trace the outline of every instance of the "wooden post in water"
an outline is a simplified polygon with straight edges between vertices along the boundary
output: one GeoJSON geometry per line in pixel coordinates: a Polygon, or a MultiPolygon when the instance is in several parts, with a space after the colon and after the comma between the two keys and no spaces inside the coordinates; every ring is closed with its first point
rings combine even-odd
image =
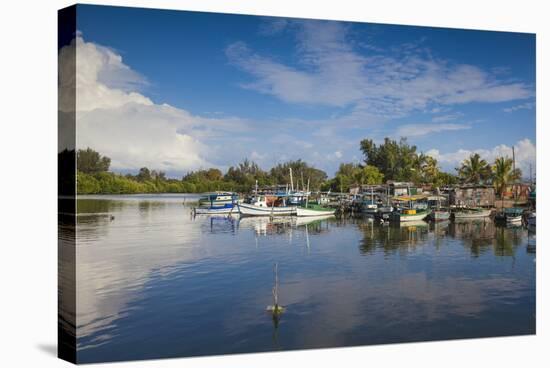
{"type": "Polygon", "coordinates": [[[278,313],[277,312],[279,308],[278,301],[278,263],[275,263],[274,268],[274,273],[275,283],[272,291],[273,295],[274,305],[274,313],[278,313]]]}
{"type": "Polygon", "coordinates": [[[271,305],[267,307],[267,311],[271,312],[274,322],[277,323],[280,316],[284,311],[285,309],[284,307],[279,305],[278,298],[279,285],[278,272],[278,263],[274,263],[274,280],[275,278],[274,286],[272,290],[273,300],[273,305],[271,305]]]}

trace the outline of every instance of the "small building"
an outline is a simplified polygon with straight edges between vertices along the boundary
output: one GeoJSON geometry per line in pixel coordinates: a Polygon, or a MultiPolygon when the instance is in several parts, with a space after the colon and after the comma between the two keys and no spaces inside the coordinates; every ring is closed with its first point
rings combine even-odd
{"type": "Polygon", "coordinates": [[[418,188],[417,185],[411,182],[402,182],[388,181],[387,184],[389,188],[390,195],[395,196],[407,196],[414,195],[422,193],[422,187],[418,188]]]}
{"type": "Polygon", "coordinates": [[[485,185],[461,185],[449,189],[449,203],[451,206],[480,207],[494,207],[495,203],[495,190],[493,186],[485,185]]]}

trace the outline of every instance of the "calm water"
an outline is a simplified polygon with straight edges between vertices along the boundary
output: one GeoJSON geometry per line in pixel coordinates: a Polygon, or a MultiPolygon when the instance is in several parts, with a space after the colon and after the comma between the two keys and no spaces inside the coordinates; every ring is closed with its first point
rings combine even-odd
{"type": "Polygon", "coordinates": [[[299,349],[535,333],[535,254],[528,244],[533,241],[525,228],[498,228],[491,222],[446,223],[434,226],[422,222],[406,227],[385,226],[362,220],[327,219],[319,221],[288,219],[201,217],[192,218],[182,196],[120,196],[88,198],[78,200],[77,295],[78,361],[87,362],[299,349]],[[279,264],[280,303],[288,308],[277,323],[265,310],[272,303],[273,264],[279,264]]]}

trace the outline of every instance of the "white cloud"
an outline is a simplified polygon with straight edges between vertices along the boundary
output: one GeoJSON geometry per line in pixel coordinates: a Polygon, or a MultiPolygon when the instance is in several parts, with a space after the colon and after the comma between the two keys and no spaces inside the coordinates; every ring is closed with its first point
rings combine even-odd
{"type": "Polygon", "coordinates": [[[437,133],[445,131],[453,131],[471,129],[471,125],[461,124],[445,123],[447,124],[409,124],[400,126],[397,130],[395,135],[401,137],[413,137],[422,136],[434,133],[437,133]]]}
{"type": "Polygon", "coordinates": [[[475,102],[500,102],[524,99],[533,96],[533,90],[523,83],[498,80],[496,73],[470,65],[454,65],[444,60],[436,60],[417,45],[403,45],[392,55],[362,55],[354,50],[354,42],[348,34],[348,30],[342,23],[318,21],[294,21],[292,26],[297,32],[297,45],[296,50],[299,62],[296,66],[290,66],[274,59],[257,54],[241,41],[227,46],[226,53],[230,61],[254,77],[254,82],[244,83],[243,87],[253,89],[265,94],[270,94],[288,103],[307,103],[341,107],[346,106],[359,107],[374,114],[389,117],[399,117],[416,110],[436,107],[440,105],[451,105],[475,102]]]}
{"type": "Polygon", "coordinates": [[[528,102],[521,104],[509,107],[510,108],[504,108],[503,111],[509,113],[519,110],[524,110],[522,109],[529,110],[530,110],[534,108],[535,107],[535,103],[533,102],[528,102]]]}
{"type": "Polygon", "coordinates": [[[243,130],[247,124],[239,118],[204,118],[165,104],[156,104],[137,90],[146,80],[124,63],[122,57],[109,48],[85,41],[79,34],[71,45],[65,47],[60,50],[60,87],[66,86],[70,88],[60,88],[60,117],[70,116],[76,107],[76,132],[77,148],[90,147],[111,158],[113,170],[138,169],[145,166],[178,175],[189,170],[212,166],[221,166],[211,163],[224,157],[222,150],[230,148],[223,146],[215,147],[208,143],[231,131],[243,130]],[[74,84],[76,77],[76,106],[74,106],[74,90],[69,87],[74,84]],[[74,53],[76,47],[76,75],[75,71],[74,53]]]}
{"type": "MultiPolygon", "coordinates": [[[[436,158],[445,170],[452,170],[460,165],[461,162],[466,159],[472,154],[477,153],[489,163],[493,163],[496,158],[501,157],[507,157],[512,158],[512,147],[502,144],[489,149],[479,149],[469,150],[461,149],[455,152],[443,153],[436,149],[428,150],[426,154],[436,158]]],[[[531,164],[534,171],[536,168],[536,147],[529,139],[525,138],[514,144],[516,166],[522,170],[524,177],[529,176],[529,165],[531,164]]]]}

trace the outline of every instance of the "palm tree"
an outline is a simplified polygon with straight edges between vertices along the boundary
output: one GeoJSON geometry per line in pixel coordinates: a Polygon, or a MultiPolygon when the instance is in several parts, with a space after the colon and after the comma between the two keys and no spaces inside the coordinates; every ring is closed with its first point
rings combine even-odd
{"type": "Polygon", "coordinates": [[[420,167],[424,181],[424,182],[429,183],[434,183],[438,176],[439,172],[438,163],[436,159],[430,156],[421,154],[421,158],[420,167]]]}
{"type": "Polygon", "coordinates": [[[490,178],[491,174],[491,167],[485,160],[481,158],[479,154],[475,153],[475,154],[470,155],[470,157],[462,162],[461,166],[458,170],[459,177],[466,183],[478,184],[486,182],[490,178]]]}
{"type": "Polygon", "coordinates": [[[502,197],[507,185],[517,180],[521,177],[521,173],[520,169],[513,169],[513,162],[511,158],[500,157],[496,159],[494,164],[492,168],[493,174],[493,183],[498,194],[502,197]]]}

